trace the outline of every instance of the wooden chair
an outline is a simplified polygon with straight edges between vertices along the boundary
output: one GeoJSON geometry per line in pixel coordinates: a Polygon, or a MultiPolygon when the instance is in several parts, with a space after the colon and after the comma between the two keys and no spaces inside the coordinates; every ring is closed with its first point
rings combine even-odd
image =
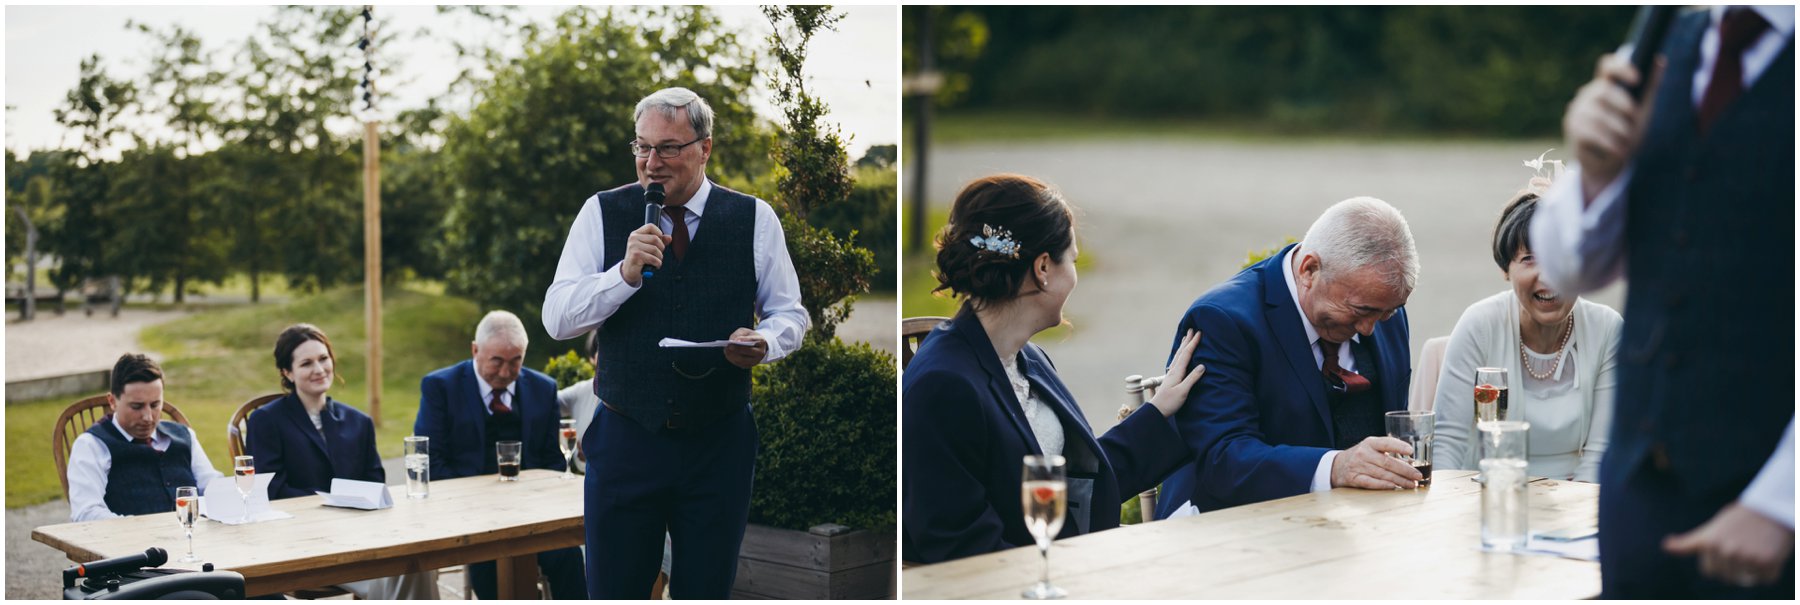
{"type": "MultiPolygon", "coordinates": [[[[1165,375],[1146,377],[1134,374],[1125,378],[1127,396],[1117,415],[1118,421],[1123,421],[1139,408],[1154,398],[1156,390],[1161,386],[1165,375]]],[[[1139,494],[1140,516],[1140,523],[1147,523],[1155,520],[1154,516],[1160,492],[1160,484],[1139,494]]]]}
{"type": "MultiPolygon", "coordinates": [[[[106,393],[83,399],[66,408],[57,419],[52,437],[53,459],[62,486],[65,502],[68,498],[67,464],[75,439],[111,412],[106,393]]],[[[172,404],[165,401],[162,407],[165,418],[184,426],[190,426],[184,415],[172,404]]]]}
{"type": "Polygon", "coordinates": [[[938,325],[950,319],[945,317],[926,316],[924,317],[906,318],[902,320],[902,371],[908,364],[927,334],[938,325]]]}
{"type": "Polygon", "coordinates": [[[259,396],[251,399],[237,409],[229,421],[227,429],[229,454],[234,459],[238,456],[245,455],[245,436],[247,432],[247,418],[250,413],[261,407],[284,397],[284,392],[259,396]]]}

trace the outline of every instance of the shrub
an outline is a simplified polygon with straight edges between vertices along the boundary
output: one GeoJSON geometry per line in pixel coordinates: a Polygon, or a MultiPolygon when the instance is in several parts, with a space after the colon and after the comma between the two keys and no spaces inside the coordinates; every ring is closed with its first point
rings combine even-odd
{"type": "Polygon", "coordinates": [[[803,347],[778,363],[756,366],[752,399],[760,441],[749,521],[781,528],[801,530],[824,523],[836,523],[856,528],[880,528],[895,523],[896,458],[895,361],[892,355],[863,343],[845,343],[834,338],[809,338],[803,347]]]}
{"type": "Polygon", "coordinates": [[[593,377],[594,373],[593,365],[574,351],[567,351],[563,355],[551,358],[545,368],[544,372],[555,380],[559,390],[593,377]]]}

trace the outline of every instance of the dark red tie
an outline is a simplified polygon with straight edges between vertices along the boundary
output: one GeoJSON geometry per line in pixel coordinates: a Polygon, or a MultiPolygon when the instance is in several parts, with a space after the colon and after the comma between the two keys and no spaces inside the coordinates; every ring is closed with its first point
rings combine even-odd
{"type": "Polygon", "coordinates": [[[1714,70],[1699,107],[1699,132],[1703,135],[1707,133],[1720,115],[1744,92],[1743,52],[1756,41],[1770,25],[1753,10],[1748,8],[1735,8],[1728,11],[1723,18],[1720,29],[1720,47],[1714,70]]]}
{"type": "Polygon", "coordinates": [[[134,438],[132,441],[137,444],[148,446],[152,445],[151,444],[151,440],[147,438],[134,438]]]}
{"type": "Polygon", "coordinates": [[[1338,351],[1341,343],[1321,339],[1317,342],[1323,355],[1322,372],[1325,376],[1328,385],[1341,381],[1346,393],[1353,394],[1364,392],[1370,388],[1371,384],[1368,379],[1356,373],[1342,369],[1338,363],[1338,351]]]}
{"type": "Polygon", "coordinates": [[[664,212],[672,220],[673,240],[671,245],[677,260],[684,260],[690,239],[689,230],[685,220],[686,210],[684,206],[664,206],[664,212]]]}
{"type": "Polygon", "coordinates": [[[510,414],[512,411],[510,407],[505,404],[502,398],[503,391],[495,389],[492,393],[492,398],[489,407],[491,411],[494,415],[499,415],[510,414]]]}

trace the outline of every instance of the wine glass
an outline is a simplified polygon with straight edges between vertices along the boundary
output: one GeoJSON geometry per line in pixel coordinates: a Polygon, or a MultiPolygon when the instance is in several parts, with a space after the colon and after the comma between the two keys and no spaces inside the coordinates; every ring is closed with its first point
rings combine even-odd
{"type": "Polygon", "coordinates": [[[573,458],[577,445],[577,431],[575,425],[575,419],[561,419],[559,432],[560,436],[559,443],[561,451],[565,459],[565,472],[562,477],[566,480],[578,478],[572,473],[573,463],[573,458]]]}
{"type": "Polygon", "coordinates": [[[199,506],[197,487],[178,487],[176,491],[176,503],[175,512],[180,523],[184,527],[188,545],[187,554],[178,561],[185,562],[197,562],[201,560],[193,554],[193,530],[199,506]]]}
{"type": "Polygon", "coordinates": [[[255,469],[253,456],[247,455],[234,457],[235,486],[240,496],[241,501],[244,505],[241,514],[240,523],[249,522],[247,500],[248,494],[255,484],[255,469]]]}
{"type": "Polygon", "coordinates": [[[1477,422],[1482,423],[1508,420],[1508,372],[1507,368],[1490,367],[1488,368],[1478,368],[1475,382],[1474,395],[1477,422]]]}
{"type": "Polygon", "coordinates": [[[1050,545],[1062,527],[1066,510],[1065,457],[1053,455],[1041,456],[1029,455],[1024,457],[1021,494],[1025,524],[1035,540],[1044,560],[1043,574],[1040,582],[1023,592],[1022,597],[1029,599],[1059,599],[1067,596],[1067,592],[1050,584],[1048,553],[1050,545]]]}

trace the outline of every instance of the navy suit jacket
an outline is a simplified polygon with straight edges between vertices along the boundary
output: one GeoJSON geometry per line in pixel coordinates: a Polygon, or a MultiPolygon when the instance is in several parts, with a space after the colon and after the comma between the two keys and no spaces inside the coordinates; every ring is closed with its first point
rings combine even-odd
{"type": "MultiPolygon", "coordinates": [[[[903,487],[903,558],[910,561],[935,562],[1034,544],[1022,518],[1021,477],[1023,456],[1042,453],[991,342],[976,317],[967,311],[929,333],[903,375],[904,468],[903,487]]],[[[1098,439],[1042,349],[1027,343],[1020,368],[1063,425],[1071,479],[1092,479],[1091,504],[1086,529],[1073,519],[1064,523],[1059,538],[1118,527],[1121,502],[1152,486],[1167,473],[1191,458],[1171,424],[1151,406],[1145,406],[1098,439]],[[1092,452],[1086,459],[1098,465],[1090,474],[1077,470],[1076,452],[1092,452]]]]}
{"type": "MultiPolygon", "coordinates": [[[[1173,474],[1164,484],[1156,515],[1164,519],[1187,500],[1203,512],[1307,493],[1321,458],[1335,443],[1335,430],[1323,379],[1292,294],[1287,287],[1281,262],[1292,246],[1252,266],[1196,299],[1176,328],[1175,347],[1190,327],[1204,333],[1192,360],[1207,369],[1174,419],[1182,437],[1196,453],[1196,462],[1173,474]]],[[[1389,411],[1405,409],[1411,370],[1406,312],[1403,307],[1390,318],[1377,323],[1372,334],[1361,339],[1372,346],[1383,408],[1389,411]]]]}
{"type": "MultiPolygon", "coordinates": [[[[487,402],[483,401],[472,359],[430,373],[421,380],[421,398],[413,434],[428,437],[432,479],[446,479],[480,474],[486,457],[494,455],[486,447],[487,402]]],[[[521,419],[521,466],[525,469],[539,468],[560,471],[564,469],[564,460],[558,442],[560,413],[555,382],[544,373],[524,367],[515,385],[512,407],[521,419]]]]}
{"type": "Polygon", "coordinates": [[[329,491],[333,477],[385,483],[385,473],[376,448],[374,427],[370,418],[360,411],[328,397],[326,406],[321,410],[322,430],[316,430],[297,396],[291,393],[257,410],[248,416],[246,443],[248,454],[254,456],[257,472],[263,474],[276,473],[269,487],[270,500],[313,495],[318,491],[329,491]]]}

